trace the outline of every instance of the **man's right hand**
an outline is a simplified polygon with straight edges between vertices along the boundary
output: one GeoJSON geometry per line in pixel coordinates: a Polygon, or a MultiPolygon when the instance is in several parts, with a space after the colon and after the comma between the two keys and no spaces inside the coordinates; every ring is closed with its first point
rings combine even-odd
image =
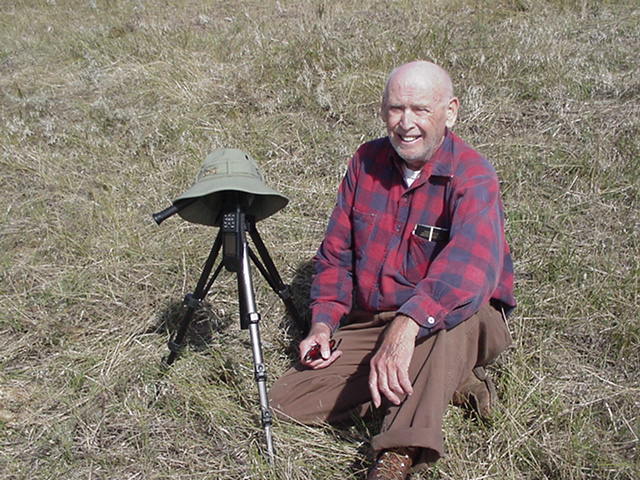
{"type": "Polygon", "coordinates": [[[331,334],[331,330],[329,326],[323,323],[314,323],[307,337],[300,342],[299,349],[300,362],[312,369],[320,369],[325,368],[330,365],[342,355],[342,350],[336,350],[331,352],[330,344],[331,334]],[[316,345],[320,345],[320,355],[316,360],[306,360],[307,353],[316,345]]]}

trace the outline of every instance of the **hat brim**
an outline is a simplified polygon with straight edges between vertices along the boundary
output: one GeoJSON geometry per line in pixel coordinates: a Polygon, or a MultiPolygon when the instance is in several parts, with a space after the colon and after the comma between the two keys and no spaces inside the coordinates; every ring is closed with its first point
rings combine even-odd
{"type": "Polygon", "coordinates": [[[211,177],[203,180],[194,185],[173,202],[178,208],[185,200],[199,199],[180,210],[179,215],[184,219],[190,222],[212,226],[219,226],[220,213],[230,193],[235,192],[241,192],[255,195],[245,214],[252,216],[257,221],[267,218],[286,206],[289,199],[257,180],[253,175],[233,175],[232,182],[230,177],[211,177]]]}

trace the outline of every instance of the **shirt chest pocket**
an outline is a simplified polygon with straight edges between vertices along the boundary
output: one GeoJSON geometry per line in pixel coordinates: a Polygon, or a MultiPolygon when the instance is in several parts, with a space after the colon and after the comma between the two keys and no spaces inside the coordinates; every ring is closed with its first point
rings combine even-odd
{"type": "Polygon", "coordinates": [[[416,284],[426,277],[431,264],[446,245],[447,241],[444,235],[437,236],[433,235],[429,236],[421,232],[417,235],[415,232],[410,235],[406,256],[404,262],[404,276],[410,282],[416,284]]]}
{"type": "Polygon", "coordinates": [[[364,212],[354,208],[352,211],[352,230],[355,254],[357,260],[361,259],[365,254],[372,241],[374,235],[375,227],[379,219],[379,214],[372,212],[364,212]]]}

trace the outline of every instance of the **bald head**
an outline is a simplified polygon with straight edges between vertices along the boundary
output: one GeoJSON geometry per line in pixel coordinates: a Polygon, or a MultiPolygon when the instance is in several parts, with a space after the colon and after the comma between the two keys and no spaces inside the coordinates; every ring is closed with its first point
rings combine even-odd
{"type": "Polygon", "coordinates": [[[394,83],[406,83],[410,82],[422,84],[424,88],[428,88],[440,102],[449,100],[454,97],[454,93],[453,84],[449,75],[443,68],[431,62],[419,60],[404,64],[394,69],[388,76],[383,93],[383,105],[387,103],[390,85],[394,83]]]}
{"type": "Polygon", "coordinates": [[[456,121],[459,102],[454,96],[452,82],[447,72],[439,66],[427,61],[415,61],[403,65],[392,71],[386,83],[382,101],[381,116],[386,125],[390,140],[393,147],[409,168],[416,170],[422,168],[434,154],[442,143],[447,129],[452,127],[456,121]]]}

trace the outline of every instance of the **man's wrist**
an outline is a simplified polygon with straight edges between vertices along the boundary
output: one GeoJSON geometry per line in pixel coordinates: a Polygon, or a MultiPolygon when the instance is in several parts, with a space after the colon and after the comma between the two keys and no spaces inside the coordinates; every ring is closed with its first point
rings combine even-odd
{"type": "Polygon", "coordinates": [[[330,337],[332,333],[332,329],[331,326],[324,322],[313,322],[310,330],[309,335],[314,334],[325,334],[329,336],[330,337]]]}
{"type": "Polygon", "coordinates": [[[394,318],[393,322],[399,324],[403,329],[409,333],[411,333],[413,337],[417,337],[419,332],[420,326],[414,319],[404,314],[399,314],[394,318]]]}

